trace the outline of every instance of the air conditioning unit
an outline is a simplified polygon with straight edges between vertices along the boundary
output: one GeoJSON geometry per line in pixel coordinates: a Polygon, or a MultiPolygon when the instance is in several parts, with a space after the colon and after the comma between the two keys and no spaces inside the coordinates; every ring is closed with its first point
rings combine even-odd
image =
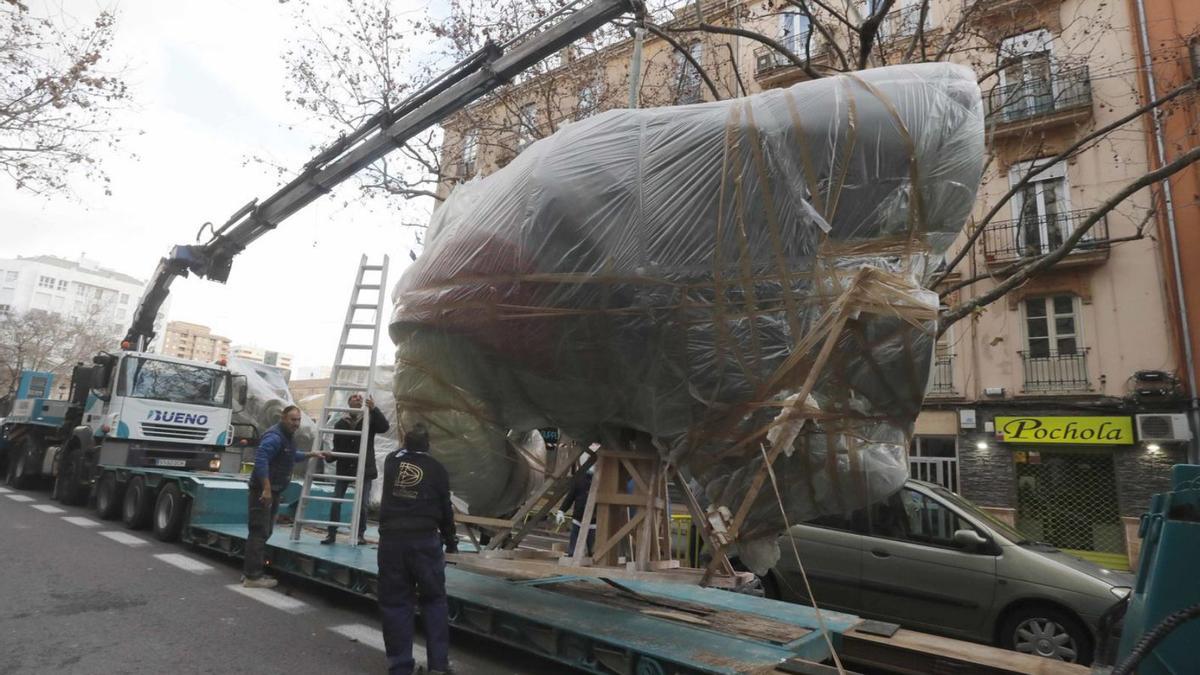
{"type": "Polygon", "coordinates": [[[1144,441],[1190,441],[1192,437],[1186,414],[1140,414],[1135,416],[1139,440],[1144,441]]]}

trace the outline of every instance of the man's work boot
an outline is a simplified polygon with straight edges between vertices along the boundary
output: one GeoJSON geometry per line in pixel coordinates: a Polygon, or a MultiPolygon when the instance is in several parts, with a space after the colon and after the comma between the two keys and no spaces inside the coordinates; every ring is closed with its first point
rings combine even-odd
{"type": "Polygon", "coordinates": [[[278,584],[278,580],[274,578],[265,575],[257,578],[243,578],[242,585],[246,588],[262,588],[267,589],[276,587],[278,584]]]}
{"type": "Polygon", "coordinates": [[[336,543],[336,531],[330,531],[327,535],[320,543],[324,545],[330,545],[336,543]]]}

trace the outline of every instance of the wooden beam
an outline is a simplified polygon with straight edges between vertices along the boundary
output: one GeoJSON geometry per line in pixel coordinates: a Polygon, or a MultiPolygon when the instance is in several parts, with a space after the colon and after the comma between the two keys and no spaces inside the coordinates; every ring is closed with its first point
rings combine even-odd
{"type": "MultiPolygon", "coordinates": [[[[528,497],[514,516],[512,520],[514,524],[522,523],[516,533],[505,532],[495,537],[489,545],[488,549],[514,548],[536,525],[552,507],[561,501],[563,488],[568,487],[573,477],[568,470],[586,450],[583,446],[578,446],[570,462],[565,463],[559,467],[559,474],[543,482],[542,486],[528,497]],[[550,492],[547,503],[532,517],[528,516],[540,498],[550,492]]],[[[591,455],[578,470],[587,470],[595,461],[595,455],[591,455]]]]}
{"type": "Polygon", "coordinates": [[[579,523],[579,532],[576,538],[575,549],[568,553],[573,559],[575,565],[580,565],[587,552],[587,541],[592,519],[596,504],[596,498],[599,487],[599,481],[605,472],[606,462],[598,462],[593,474],[592,481],[582,518],[579,523]]]}
{"type": "MultiPolygon", "coordinates": [[[[585,576],[671,583],[697,584],[701,577],[701,571],[687,568],[661,570],[649,572],[629,571],[621,567],[575,566],[564,567],[551,562],[532,560],[483,559],[479,555],[467,553],[446,554],[447,561],[468,570],[510,578],[535,579],[562,576],[585,576]]],[[[753,573],[739,573],[732,577],[717,577],[711,582],[712,587],[729,588],[751,582],[754,578],[753,573]]]]}

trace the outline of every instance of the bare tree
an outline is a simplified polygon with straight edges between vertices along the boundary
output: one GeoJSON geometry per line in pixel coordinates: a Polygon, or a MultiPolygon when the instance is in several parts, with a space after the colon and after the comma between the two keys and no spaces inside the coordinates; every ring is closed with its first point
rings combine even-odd
{"type": "Polygon", "coordinates": [[[102,349],[115,347],[116,340],[112,324],[103,320],[106,312],[96,309],[84,318],[68,318],[57,314],[34,309],[21,314],[6,314],[0,317],[0,401],[8,401],[16,391],[21,372],[27,370],[53,373],[57,382],[64,382],[76,362],[89,362],[92,356],[102,349]]]}
{"type": "Polygon", "coordinates": [[[53,19],[37,16],[19,0],[0,0],[0,170],[20,189],[42,194],[68,192],[70,179],[76,175],[100,183],[109,194],[109,179],[102,167],[102,152],[116,147],[120,140],[119,130],[112,126],[112,112],[130,103],[129,91],[118,73],[105,71],[105,60],[112,47],[116,25],[113,13],[101,11],[90,24],[73,26],[65,15],[53,19]]]}

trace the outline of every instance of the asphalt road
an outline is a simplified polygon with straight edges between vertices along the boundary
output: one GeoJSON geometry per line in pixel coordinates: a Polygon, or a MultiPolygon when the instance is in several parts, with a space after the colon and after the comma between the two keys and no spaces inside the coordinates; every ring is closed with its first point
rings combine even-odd
{"type": "MultiPolygon", "coordinates": [[[[313,584],[284,578],[275,590],[241,589],[238,561],[173,544],[160,543],[147,532],[130,532],[119,522],[100,521],[90,509],[60,506],[42,492],[21,492],[0,486],[0,675],[23,673],[289,673],[381,673],[386,671],[380,624],[373,604],[313,584]]],[[[460,673],[487,675],[561,673],[568,670],[559,665],[456,630],[452,635],[452,666],[460,673]]],[[[413,650],[423,664],[423,647],[413,650]]]]}

